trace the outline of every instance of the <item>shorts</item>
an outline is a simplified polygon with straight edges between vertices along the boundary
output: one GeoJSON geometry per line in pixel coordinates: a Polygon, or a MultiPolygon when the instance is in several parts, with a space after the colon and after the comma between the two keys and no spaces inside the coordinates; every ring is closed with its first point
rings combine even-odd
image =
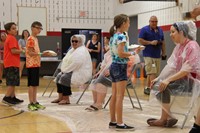
{"type": "Polygon", "coordinates": [[[144,57],[145,65],[145,70],[147,75],[152,74],[156,74],[156,76],[158,76],[160,72],[160,58],[154,58],[148,57],[144,57]]]}
{"type": "Polygon", "coordinates": [[[26,57],[20,57],[20,61],[26,61],[26,57]]]}
{"type": "Polygon", "coordinates": [[[27,68],[28,78],[28,86],[39,86],[39,67],[34,67],[36,68],[27,68]]]}
{"type": "Polygon", "coordinates": [[[69,87],[71,86],[71,81],[72,73],[74,72],[64,73],[60,72],[56,77],[56,83],[64,86],[69,87]]]}
{"type": "Polygon", "coordinates": [[[96,64],[98,60],[95,58],[91,58],[92,62],[96,62],[96,64]]]}
{"type": "Polygon", "coordinates": [[[110,75],[112,79],[112,82],[126,81],[127,79],[127,64],[124,64],[112,63],[110,67],[110,75]]]}
{"type": "Polygon", "coordinates": [[[20,85],[19,72],[19,68],[17,67],[9,67],[5,68],[6,81],[6,85],[9,86],[19,86],[20,85]]]}

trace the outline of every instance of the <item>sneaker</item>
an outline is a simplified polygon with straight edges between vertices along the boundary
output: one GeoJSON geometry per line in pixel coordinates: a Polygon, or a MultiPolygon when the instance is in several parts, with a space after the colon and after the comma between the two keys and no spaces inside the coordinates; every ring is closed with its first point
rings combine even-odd
{"type": "Polygon", "coordinates": [[[125,124],[123,125],[125,126],[121,126],[117,125],[116,126],[115,130],[118,131],[133,131],[134,129],[134,127],[129,126],[125,124]]]}
{"type": "Polygon", "coordinates": [[[116,122],[114,123],[115,122],[110,122],[109,124],[109,128],[115,128],[117,124],[116,122]]]}
{"type": "Polygon", "coordinates": [[[28,105],[28,109],[31,111],[37,111],[39,109],[34,105],[36,104],[31,103],[29,104],[28,105]]]}
{"type": "Polygon", "coordinates": [[[11,99],[13,99],[13,102],[14,100],[17,104],[20,103],[24,102],[24,100],[21,100],[17,98],[15,96],[11,99]]]}
{"type": "Polygon", "coordinates": [[[46,107],[42,105],[37,102],[37,103],[34,104],[37,109],[40,109],[44,110],[46,107]]]}
{"type": "Polygon", "coordinates": [[[145,88],[144,90],[144,94],[149,95],[150,95],[150,88],[145,88]]]}
{"type": "Polygon", "coordinates": [[[13,99],[14,98],[4,96],[4,99],[3,97],[2,102],[11,106],[17,104],[13,99]]]}
{"type": "Polygon", "coordinates": [[[2,84],[2,80],[0,80],[0,84],[2,84]]]}

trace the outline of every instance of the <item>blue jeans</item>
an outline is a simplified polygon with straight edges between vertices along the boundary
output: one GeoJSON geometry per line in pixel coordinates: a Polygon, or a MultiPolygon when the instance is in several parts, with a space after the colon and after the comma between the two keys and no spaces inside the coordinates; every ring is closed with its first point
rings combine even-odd
{"type": "Polygon", "coordinates": [[[112,82],[116,82],[123,81],[127,80],[127,64],[124,64],[112,63],[110,67],[110,75],[112,79],[112,82]]]}

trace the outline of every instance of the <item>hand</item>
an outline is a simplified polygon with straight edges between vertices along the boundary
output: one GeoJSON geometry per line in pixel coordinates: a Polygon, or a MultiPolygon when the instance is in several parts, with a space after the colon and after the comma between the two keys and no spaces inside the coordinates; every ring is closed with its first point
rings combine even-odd
{"type": "Polygon", "coordinates": [[[47,57],[51,55],[50,52],[46,51],[44,51],[43,50],[42,55],[47,57]]]}
{"type": "Polygon", "coordinates": [[[160,92],[163,92],[166,88],[170,82],[168,80],[164,80],[160,82],[159,87],[160,88],[158,88],[160,92]]]}
{"type": "Polygon", "coordinates": [[[150,88],[152,88],[152,87],[158,80],[158,78],[155,78],[155,79],[151,81],[150,88]]]}
{"type": "Polygon", "coordinates": [[[135,54],[137,54],[141,51],[141,47],[140,46],[134,50],[135,54]]]}
{"type": "Polygon", "coordinates": [[[168,59],[167,58],[167,56],[166,55],[162,55],[161,59],[164,60],[168,59]]]}
{"type": "Polygon", "coordinates": [[[110,73],[109,70],[105,70],[104,72],[104,76],[107,77],[111,74],[110,73]]]}
{"type": "Polygon", "coordinates": [[[92,49],[88,49],[89,52],[92,52],[92,49]]]}
{"type": "Polygon", "coordinates": [[[153,42],[152,40],[150,44],[153,45],[157,45],[158,44],[158,40],[153,40],[153,42]]]}

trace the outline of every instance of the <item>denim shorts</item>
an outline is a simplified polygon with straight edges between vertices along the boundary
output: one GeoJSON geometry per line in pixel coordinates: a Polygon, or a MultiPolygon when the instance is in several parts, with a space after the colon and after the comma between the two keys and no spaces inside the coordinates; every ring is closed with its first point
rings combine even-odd
{"type": "Polygon", "coordinates": [[[112,63],[110,67],[110,75],[112,79],[112,82],[117,82],[127,80],[127,64],[124,64],[112,63]]]}

